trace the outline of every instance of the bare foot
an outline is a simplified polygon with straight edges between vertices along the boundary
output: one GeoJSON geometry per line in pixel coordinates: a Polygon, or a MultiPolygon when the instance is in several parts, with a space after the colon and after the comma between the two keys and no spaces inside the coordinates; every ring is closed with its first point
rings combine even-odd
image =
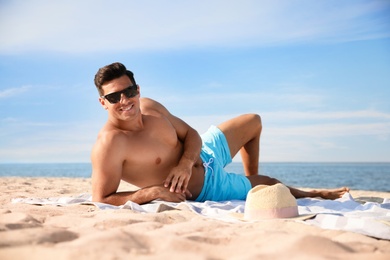
{"type": "Polygon", "coordinates": [[[316,195],[324,199],[330,199],[335,200],[333,199],[341,198],[347,191],[348,193],[350,189],[347,187],[343,187],[336,189],[332,189],[316,190],[312,191],[313,193],[314,194],[318,194],[316,195]]]}

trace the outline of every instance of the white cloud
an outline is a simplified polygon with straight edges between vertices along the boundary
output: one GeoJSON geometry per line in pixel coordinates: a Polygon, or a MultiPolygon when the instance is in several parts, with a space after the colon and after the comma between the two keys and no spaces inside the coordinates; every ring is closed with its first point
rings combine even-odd
{"type": "Polygon", "coordinates": [[[2,120],[3,124],[0,130],[1,143],[0,150],[0,163],[3,162],[88,162],[91,149],[96,138],[99,130],[103,123],[99,120],[95,120],[90,122],[47,123],[21,120],[13,118],[2,120]]]}
{"type": "Polygon", "coordinates": [[[313,137],[327,137],[344,136],[348,137],[355,136],[364,136],[368,135],[385,136],[383,135],[390,136],[390,122],[383,123],[365,123],[355,124],[341,123],[319,124],[314,124],[294,126],[270,127],[263,130],[268,134],[266,135],[283,136],[290,136],[313,137]]]}
{"type": "MultiPolygon", "coordinates": [[[[278,91],[272,92],[262,92],[256,91],[252,92],[248,91],[244,92],[231,92],[233,91],[214,93],[209,90],[192,95],[190,99],[188,98],[188,94],[174,94],[168,96],[161,92],[161,88],[155,90],[149,89],[144,96],[152,97],[158,97],[158,100],[169,107],[175,108],[180,107],[181,113],[185,113],[186,110],[191,111],[197,111],[202,114],[202,110],[213,111],[223,110],[227,113],[234,113],[241,110],[249,111],[253,111],[253,109],[261,109],[272,108],[274,111],[276,106],[279,109],[284,109],[292,107],[297,107],[298,104],[301,109],[314,108],[323,108],[326,99],[325,95],[314,93],[290,93],[286,92],[280,93],[278,91]]],[[[285,112],[276,112],[276,115],[281,116],[285,112]]],[[[260,114],[264,114],[263,110],[260,114]]]]}
{"type": "Polygon", "coordinates": [[[15,1],[1,4],[0,13],[0,53],[19,52],[35,50],[44,50],[70,52],[109,51],[158,49],[206,46],[257,46],[307,41],[342,41],[389,37],[389,26],[385,17],[372,18],[390,5],[384,1],[275,1],[268,0],[258,1],[249,0],[245,1],[154,1],[151,5],[150,1],[62,1],[34,0],[32,1],[15,1]]]}
{"type": "Polygon", "coordinates": [[[12,96],[16,96],[27,91],[32,87],[29,86],[24,86],[20,87],[14,88],[9,88],[4,90],[0,90],[0,98],[7,98],[12,96]]]}
{"type": "Polygon", "coordinates": [[[328,120],[351,119],[363,119],[367,120],[371,119],[382,120],[386,120],[390,119],[390,113],[380,112],[382,111],[368,110],[360,110],[356,111],[341,111],[329,112],[307,111],[288,111],[266,112],[261,115],[268,120],[273,122],[278,121],[283,121],[287,120],[291,121],[298,120],[328,120]]]}
{"type": "Polygon", "coordinates": [[[42,162],[43,163],[71,162],[89,162],[89,158],[90,148],[83,143],[71,142],[73,143],[57,143],[56,145],[48,143],[43,143],[39,145],[30,146],[26,145],[22,147],[10,147],[6,149],[0,149],[0,163],[6,162],[25,163],[27,162],[36,163],[42,162]]]}

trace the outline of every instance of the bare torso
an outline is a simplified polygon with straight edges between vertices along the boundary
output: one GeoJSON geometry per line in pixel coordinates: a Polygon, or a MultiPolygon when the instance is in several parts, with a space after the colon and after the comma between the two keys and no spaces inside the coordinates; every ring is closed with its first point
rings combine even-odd
{"type": "MultiPolygon", "coordinates": [[[[121,179],[138,187],[142,188],[154,185],[162,185],[173,167],[177,165],[183,153],[183,144],[178,138],[175,129],[165,116],[155,111],[150,111],[146,108],[142,108],[142,114],[143,128],[137,131],[131,131],[119,130],[108,123],[101,131],[99,136],[112,135],[117,139],[120,139],[120,145],[113,145],[115,149],[112,152],[119,157],[122,164],[122,168],[121,179]]],[[[192,174],[188,185],[188,189],[192,194],[194,199],[199,195],[203,186],[204,176],[204,170],[202,162],[199,157],[192,169],[192,174]]]]}

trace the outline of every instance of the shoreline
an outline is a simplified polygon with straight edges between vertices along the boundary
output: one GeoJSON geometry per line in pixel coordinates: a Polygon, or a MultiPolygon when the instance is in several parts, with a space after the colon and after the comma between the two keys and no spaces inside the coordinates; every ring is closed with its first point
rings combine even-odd
{"type": "MultiPolygon", "coordinates": [[[[58,259],[127,259],[133,257],[140,259],[184,258],[191,259],[291,259],[327,259],[331,258],[378,259],[390,259],[390,242],[347,231],[325,229],[299,222],[279,220],[253,223],[230,223],[201,216],[189,211],[181,210],[171,210],[158,213],[141,213],[126,209],[116,210],[101,210],[91,205],[73,205],[62,207],[48,205],[40,206],[10,202],[14,198],[29,198],[68,197],[91,192],[91,178],[33,177],[0,177],[0,184],[3,189],[0,195],[0,228],[1,232],[0,259],[44,259],[53,258],[58,259]]],[[[352,197],[390,198],[390,192],[381,192],[357,190],[351,192],[352,197]]],[[[135,190],[134,186],[121,182],[120,190],[135,190]]]]}

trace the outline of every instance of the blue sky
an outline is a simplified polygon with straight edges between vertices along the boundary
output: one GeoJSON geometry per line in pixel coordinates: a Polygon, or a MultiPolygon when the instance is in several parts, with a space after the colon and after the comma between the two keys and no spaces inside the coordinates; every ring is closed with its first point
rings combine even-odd
{"type": "Polygon", "coordinates": [[[93,79],[98,68],[116,61],[122,62],[134,73],[142,95],[156,99],[162,103],[174,114],[182,118],[201,133],[211,124],[217,124],[242,113],[257,113],[262,116],[263,124],[260,160],[264,162],[390,162],[390,1],[333,0],[267,1],[176,1],[172,0],[150,1],[58,1],[32,0],[28,1],[0,1],[0,163],[13,162],[89,162],[90,151],[99,130],[107,118],[106,111],[100,106],[93,79]]]}

